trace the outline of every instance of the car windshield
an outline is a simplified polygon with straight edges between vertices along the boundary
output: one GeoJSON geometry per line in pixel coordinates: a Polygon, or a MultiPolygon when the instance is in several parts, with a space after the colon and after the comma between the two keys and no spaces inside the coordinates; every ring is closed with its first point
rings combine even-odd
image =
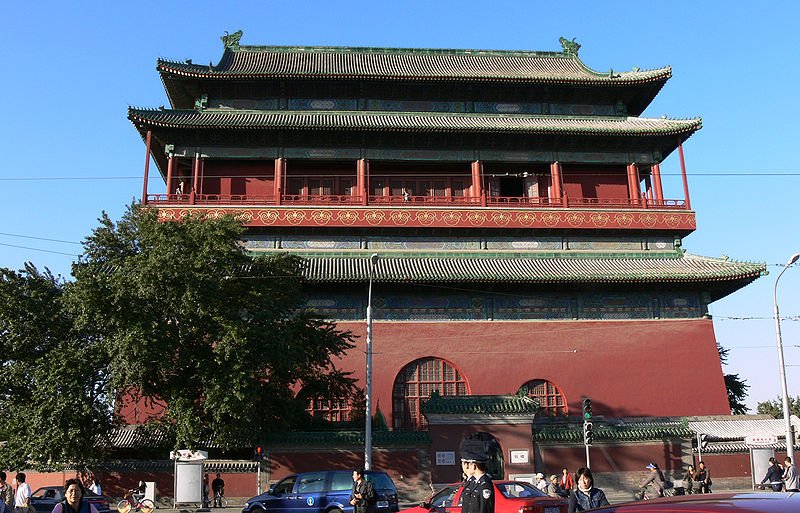
{"type": "Polygon", "coordinates": [[[61,492],[55,489],[51,488],[39,488],[32,494],[32,498],[37,499],[53,499],[60,498],[61,492]]]}
{"type": "Polygon", "coordinates": [[[532,485],[522,482],[507,482],[505,483],[496,483],[497,488],[504,497],[509,499],[518,498],[545,497],[548,495],[532,485]]]}
{"type": "Polygon", "coordinates": [[[458,488],[459,487],[453,486],[449,486],[440,491],[433,496],[429,501],[430,505],[434,507],[445,507],[453,505],[453,498],[458,488]]]}
{"type": "Polygon", "coordinates": [[[365,477],[365,479],[371,483],[372,483],[374,489],[384,491],[395,492],[395,487],[392,481],[386,473],[382,472],[371,472],[367,471],[365,477]]]}

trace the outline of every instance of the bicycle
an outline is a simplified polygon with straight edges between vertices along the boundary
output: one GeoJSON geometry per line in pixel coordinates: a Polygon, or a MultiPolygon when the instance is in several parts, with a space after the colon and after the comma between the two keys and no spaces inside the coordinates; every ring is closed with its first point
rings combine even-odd
{"type": "Polygon", "coordinates": [[[219,492],[215,492],[214,497],[212,503],[213,507],[227,508],[228,504],[228,501],[221,491],[217,491],[219,492]]]}
{"type": "Polygon", "coordinates": [[[155,505],[152,500],[145,498],[138,500],[133,496],[133,490],[129,490],[122,500],[119,501],[117,505],[117,511],[120,513],[131,513],[129,512],[152,513],[155,509],[155,505]]]}

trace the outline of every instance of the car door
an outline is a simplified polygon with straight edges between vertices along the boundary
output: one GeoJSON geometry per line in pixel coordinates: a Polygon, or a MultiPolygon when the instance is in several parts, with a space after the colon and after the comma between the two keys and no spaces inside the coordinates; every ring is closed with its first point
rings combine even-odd
{"type": "Polygon", "coordinates": [[[316,513],[324,511],[323,506],[325,498],[325,488],[327,472],[309,472],[298,475],[297,484],[296,482],[294,497],[290,498],[291,504],[291,509],[289,513],[316,513]]]}
{"type": "Polygon", "coordinates": [[[273,487],[268,501],[265,502],[265,506],[270,513],[289,513],[296,508],[296,502],[295,487],[298,476],[294,475],[286,478],[278,483],[273,487]]]}

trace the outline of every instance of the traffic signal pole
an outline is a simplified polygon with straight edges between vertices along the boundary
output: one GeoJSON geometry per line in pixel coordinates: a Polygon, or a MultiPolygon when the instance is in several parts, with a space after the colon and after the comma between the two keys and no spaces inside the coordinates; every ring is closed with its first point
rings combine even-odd
{"type": "Polygon", "coordinates": [[[590,452],[589,448],[593,442],[593,431],[592,408],[592,402],[590,398],[584,397],[582,401],[583,421],[583,434],[586,456],[586,468],[590,468],[590,452]]]}

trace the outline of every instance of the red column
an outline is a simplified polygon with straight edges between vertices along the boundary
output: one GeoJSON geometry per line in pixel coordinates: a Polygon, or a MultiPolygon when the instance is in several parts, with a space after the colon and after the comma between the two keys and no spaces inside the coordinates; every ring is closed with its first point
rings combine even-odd
{"type": "Polygon", "coordinates": [[[365,159],[359,159],[357,162],[357,194],[360,198],[361,205],[367,205],[367,179],[368,161],[365,159]]]}
{"type": "Polygon", "coordinates": [[[361,185],[359,190],[359,194],[361,197],[361,205],[365,206],[368,204],[369,188],[369,161],[366,159],[360,159],[358,166],[359,166],[358,173],[361,180],[361,185]]]}
{"type": "Polygon", "coordinates": [[[471,163],[472,187],[471,186],[472,193],[472,197],[476,198],[480,198],[483,192],[482,185],[483,165],[481,161],[475,161],[471,163]]]}
{"type": "Polygon", "coordinates": [[[562,170],[559,162],[555,162],[551,164],[551,182],[550,195],[551,203],[560,204],[563,196],[562,191],[562,170]]]}
{"type": "Polygon", "coordinates": [[[167,199],[168,201],[170,196],[173,192],[172,185],[174,165],[174,155],[171,151],[168,156],[168,166],[167,170],[166,187],[167,199]]]}
{"type": "Polygon", "coordinates": [[[199,178],[200,156],[199,152],[195,154],[195,159],[193,165],[193,184],[191,192],[191,203],[194,204],[196,203],[196,196],[198,192],[199,178]]]}
{"type": "Polygon", "coordinates": [[[632,163],[627,166],[627,173],[629,196],[629,201],[631,205],[638,204],[638,191],[637,193],[638,185],[636,182],[636,173],[635,164],[632,163]]]}
{"type": "Polygon", "coordinates": [[[685,198],[686,208],[691,210],[691,206],[688,186],[688,182],[685,164],[683,148],[682,147],[682,143],[679,142],[678,148],[679,152],[683,185],[685,198]]]}
{"type": "Polygon", "coordinates": [[[147,192],[149,176],[149,170],[151,151],[152,132],[148,129],[146,137],[146,151],[144,171],[144,177],[142,198],[141,202],[143,206],[147,204],[147,192]]]}
{"type": "Polygon", "coordinates": [[[658,163],[651,165],[651,172],[652,176],[655,195],[656,204],[660,206],[663,202],[663,192],[661,179],[660,172],[660,167],[658,163]]]}
{"type": "Polygon", "coordinates": [[[638,204],[642,202],[641,179],[638,166],[635,164],[633,164],[634,176],[634,187],[635,197],[638,204]]]}
{"type": "Polygon", "coordinates": [[[282,201],[282,189],[284,165],[284,160],[281,158],[276,158],[274,161],[274,192],[273,192],[276,205],[281,205],[282,201]]]}

